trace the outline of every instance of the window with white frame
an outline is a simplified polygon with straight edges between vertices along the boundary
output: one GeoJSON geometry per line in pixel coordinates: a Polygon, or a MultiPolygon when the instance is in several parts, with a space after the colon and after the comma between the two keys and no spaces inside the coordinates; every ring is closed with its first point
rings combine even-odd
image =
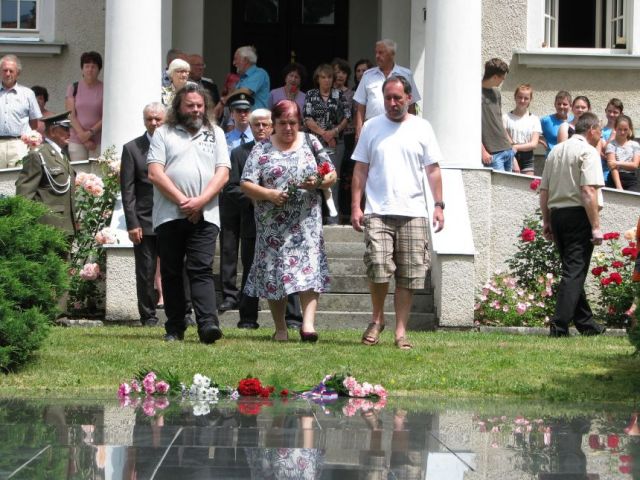
{"type": "Polygon", "coordinates": [[[38,30],[38,0],[0,0],[0,30],[3,34],[10,33],[28,32],[32,33],[38,30]]]}
{"type": "Polygon", "coordinates": [[[595,48],[622,49],[626,48],[626,38],[625,34],[627,27],[626,6],[627,0],[545,0],[544,21],[544,42],[543,46],[555,48],[595,48]]]}

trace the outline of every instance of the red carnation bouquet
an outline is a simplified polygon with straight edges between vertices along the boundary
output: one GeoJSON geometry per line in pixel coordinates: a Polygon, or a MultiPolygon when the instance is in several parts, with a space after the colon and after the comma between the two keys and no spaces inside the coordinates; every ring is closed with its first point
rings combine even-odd
{"type": "MultiPolygon", "coordinates": [[[[321,184],[326,175],[327,175],[334,171],[333,166],[329,162],[325,162],[318,165],[315,173],[310,177],[315,177],[315,180],[318,185],[321,184]]],[[[325,189],[321,189],[324,197],[331,217],[336,217],[338,214],[334,201],[332,197],[332,193],[330,187],[325,189]]]]}

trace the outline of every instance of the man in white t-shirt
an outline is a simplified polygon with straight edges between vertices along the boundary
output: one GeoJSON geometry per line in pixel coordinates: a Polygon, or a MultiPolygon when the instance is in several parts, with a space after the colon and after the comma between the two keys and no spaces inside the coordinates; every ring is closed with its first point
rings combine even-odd
{"type": "Polygon", "coordinates": [[[372,299],[372,319],[362,337],[362,344],[376,345],[384,326],[384,304],[390,278],[394,276],[396,285],[394,302],[396,315],[395,346],[405,350],[413,348],[406,336],[406,328],[411,307],[413,291],[423,289],[428,265],[428,216],[424,186],[425,172],[434,200],[433,223],[436,233],[444,227],[442,187],[439,163],[443,158],[430,122],[408,113],[412,99],[410,82],[402,76],[390,76],[382,85],[385,113],[364,123],[360,139],[351,158],[355,161],[352,184],[351,218],[353,229],[365,232],[365,261],[372,299]],[[363,193],[367,193],[364,213],[361,207],[363,193]]]}
{"type": "Polygon", "coordinates": [[[220,229],[218,195],[229,178],[230,162],[224,134],[220,128],[211,124],[207,117],[209,97],[201,86],[189,81],[174,97],[165,124],[156,130],[152,138],[147,156],[148,177],[154,186],[152,220],[157,239],[166,315],[167,316],[165,341],[183,340],[186,327],[185,319],[186,301],[184,289],[183,270],[185,266],[191,289],[191,299],[197,322],[199,338],[202,343],[213,343],[222,336],[217,314],[213,273],[213,262],[216,238],[220,229]]]}
{"type": "Polygon", "coordinates": [[[395,64],[395,56],[397,45],[393,40],[384,39],[377,42],[375,48],[376,67],[369,69],[364,73],[353,98],[357,105],[355,116],[356,138],[359,137],[364,121],[385,113],[382,89],[383,82],[392,75],[402,76],[408,80],[411,86],[412,92],[409,109],[409,113],[416,114],[415,103],[421,100],[420,94],[417,89],[410,69],[395,64]]]}

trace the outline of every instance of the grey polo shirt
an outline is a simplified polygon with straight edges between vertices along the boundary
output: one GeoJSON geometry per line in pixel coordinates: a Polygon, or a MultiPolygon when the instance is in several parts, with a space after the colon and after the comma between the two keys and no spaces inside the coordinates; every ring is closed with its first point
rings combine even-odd
{"type": "MultiPolygon", "coordinates": [[[[211,130],[203,126],[193,137],[183,126],[172,127],[166,124],[156,130],[152,138],[147,158],[147,164],[158,163],[164,165],[165,172],[179,190],[189,197],[195,197],[201,194],[213,177],[217,167],[231,168],[225,137],[223,131],[215,125],[211,130]]],[[[166,222],[187,217],[180,211],[179,207],[154,187],[154,203],[152,216],[154,229],[166,222]]],[[[220,227],[219,204],[217,195],[203,209],[204,220],[220,227]]]]}

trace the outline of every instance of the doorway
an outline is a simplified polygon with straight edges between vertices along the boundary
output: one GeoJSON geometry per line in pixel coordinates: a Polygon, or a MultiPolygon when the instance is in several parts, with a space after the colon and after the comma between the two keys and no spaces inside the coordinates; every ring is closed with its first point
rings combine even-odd
{"type": "Polygon", "coordinates": [[[236,48],[243,45],[255,45],[258,56],[258,66],[265,69],[270,75],[272,89],[282,86],[285,80],[280,75],[284,66],[291,62],[298,62],[306,67],[308,74],[302,86],[303,91],[313,87],[312,82],[313,71],[320,63],[330,63],[334,57],[348,58],[348,0],[234,0],[232,10],[232,45],[231,58],[236,48]]]}

